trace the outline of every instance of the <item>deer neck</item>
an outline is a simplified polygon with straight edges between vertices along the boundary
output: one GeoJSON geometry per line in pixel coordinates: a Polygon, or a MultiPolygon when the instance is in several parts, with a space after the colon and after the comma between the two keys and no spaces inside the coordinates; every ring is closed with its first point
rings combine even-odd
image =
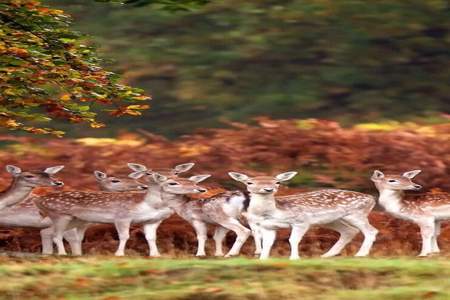
{"type": "Polygon", "coordinates": [[[378,201],[381,206],[387,211],[392,213],[396,213],[400,211],[403,207],[404,206],[402,202],[403,196],[404,198],[404,193],[402,190],[380,189],[379,192],[379,197],[378,201]]]}
{"type": "Polygon", "coordinates": [[[276,204],[275,195],[273,194],[261,194],[251,193],[250,196],[250,200],[247,212],[251,214],[259,215],[276,210],[276,204]]]}
{"type": "Polygon", "coordinates": [[[30,194],[34,187],[20,181],[20,180],[15,179],[5,192],[4,191],[2,195],[0,195],[0,209],[10,206],[14,205],[26,199],[30,194]]]}
{"type": "Polygon", "coordinates": [[[162,198],[162,190],[160,186],[156,184],[149,184],[148,186],[148,190],[143,201],[153,207],[159,208],[163,206],[164,206],[164,202],[162,198]]]}
{"type": "Polygon", "coordinates": [[[162,201],[164,201],[167,205],[178,213],[182,208],[186,201],[185,195],[181,194],[174,194],[166,192],[162,190],[161,191],[161,195],[162,201]]]}

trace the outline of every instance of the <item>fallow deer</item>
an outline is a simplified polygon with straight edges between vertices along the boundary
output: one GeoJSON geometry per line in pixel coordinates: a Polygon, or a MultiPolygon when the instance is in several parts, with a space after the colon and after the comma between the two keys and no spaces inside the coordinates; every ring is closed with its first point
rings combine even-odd
{"type": "Polygon", "coordinates": [[[295,176],[298,172],[290,172],[282,173],[274,177],[266,176],[250,177],[244,174],[230,172],[229,174],[233,179],[245,184],[250,195],[250,202],[245,215],[254,235],[257,246],[261,247],[258,241],[262,238],[262,247],[260,259],[267,259],[276,237],[276,230],[282,228],[291,228],[291,234],[289,240],[291,247],[290,259],[299,259],[298,245],[303,236],[312,225],[320,225],[340,231],[341,237],[336,244],[323,256],[332,256],[338,254],[356,234],[358,229],[364,234],[364,241],[356,256],[367,256],[378,232],[368,221],[367,217],[375,204],[375,200],[372,196],[352,191],[328,189],[313,191],[286,196],[274,197],[281,183],[288,181],[295,176]]]}
{"type": "Polygon", "coordinates": [[[211,224],[216,226],[214,237],[216,248],[216,256],[223,256],[222,243],[228,231],[233,231],[237,237],[232,247],[225,256],[228,257],[238,255],[242,246],[250,235],[250,230],[240,223],[239,218],[244,208],[246,197],[239,191],[223,193],[214,197],[198,200],[189,200],[185,195],[192,189],[194,185],[208,178],[211,175],[199,175],[188,178],[190,179],[170,177],[156,173],[153,174],[154,179],[161,187],[161,199],[181,217],[191,224],[194,228],[197,236],[198,246],[196,256],[205,256],[205,244],[207,237],[207,224],[211,224]]]}
{"type": "MultiPolygon", "coordinates": [[[[101,190],[107,192],[121,192],[144,191],[148,189],[147,186],[140,183],[135,180],[126,177],[120,178],[113,176],[109,176],[105,173],[101,171],[95,170],[94,175],[101,190]]],[[[91,223],[86,223],[80,222],[78,227],[68,231],[64,232],[64,239],[68,240],[72,251],[72,255],[82,256],[82,242],[84,238],[85,233],[88,227],[92,225],[91,223]]]]}
{"type": "MultiPolygon", "coordinates": [[[[64,166],[47,167],[44,171],[22,171],[19,167],[11,165],[7,165],[6,170],[13,175],[13,181],[9,188],[0,195],[0,226],[9,227],[17,227],[48,228],[51,220],[43,221],[37,209],[28,197],[36,186],[63,186],[63,182],[54,179],[52,176],[64,168],[64,166]]],[[[41,235],[43,243],[43,253],[49,252],[49,248],[52,247],[51,238],[48,242],[48,234],[45,230],[41,230],[41,235]]]]}
{"type": "MultiPolygon", "coordinates": [[[[150,256],[160,256],[156,243],[156,230],[161,221],[173,214],[173,210],[162,204],[159,196],[159,188],[149,185],[148,189],[146,193],[133,193],[127,192],[119,193],[97,192],[82,192],[76,191],[55,193],[47,195],[43,197],[36,197],[34,200],[39,209],[52,220],[54,232],[54,241],[58,249],[58,254],[62,255],[66,254],[62,241],[62,236],[64,231],[70,228],[77,228],[77,231],[82,231],[87,223],[99,223],[114,224],[119,236],[119,245],[115,254],[118,256],[123,256],[127,240],[129,239],[129,229],[131,224],[136,223],[143,224],[144,233],[149,245],[150,256]]],[[[176,165],[174,173],[186,171],[191,168],[194,164],[176,165]]]]}
{"type": "MultiPolygon", "coordinates": [[[[9,227],[14,227],[37,228],[41,229],[42,253],[45,255],[49,255],[53,253],[53,244],[52,239],[53,235],[53,231],[51,227],[52,223],[49,218],[43,218],[30,196],[27,199],[15,205],[6,208],[0,211],[0,226],[9,227]]],[[[146,188],[146,186],[136,182],[137,181],[127,178],[120,178],[107,176],[105,173],[99,171],[95,171],[95,175],[102,190],[114,192],[117,191],[125,191],[142,190],[146,188]]],[[[81,255],[81,242],[86,228],[80,228],[79,233],[75,230],[69,230],[64,233],[64,238],[69,242],[73,255],[81,255]]]]}
{"type": "Polygon", "coordinates": [[[0,193],[0,211],[5,208],[16,204],[26,199],[35,187],[42,186],[63,186],[63,182],[54,179],[52,176],[65,167],[63,166],[58,166],[46,168],[44,171],[22,171],[18,166],[8,165],[6,167],[7,172],[13,176],[13,180],[10,186],[4,191],[0,193]]]}
{"type": "Polygon", "coordinates": [[[438,245],[438,237],[440,233],[441,221],[450,220],[450,194],[446,193],[429,193],[418,197],[405,198],[404,191],[411,190],[420,190],[422,186],[413,182],[412,179],[422,171],[416,170],[406,172],[400,175],[385,175],[382,171],[375,170],[371,178],[379,192],[379,196],[378,203],[390,214],[398,218],[416,223],[420,228],[422,239],[422,248],[419,256],[426,256],[430,254],[440,252],[438,245]]]}
{"type": "Polygon", "coordinates": [[[97,170],[94,171],[94,175],[101,190],[109,192],[117,192],[140,191],[144,191],[148,189],[147,185],[142,184],[134,179],[129,178],[125,177],[121,178],[113,176],[109,176],[105,173],[97,170]]]}

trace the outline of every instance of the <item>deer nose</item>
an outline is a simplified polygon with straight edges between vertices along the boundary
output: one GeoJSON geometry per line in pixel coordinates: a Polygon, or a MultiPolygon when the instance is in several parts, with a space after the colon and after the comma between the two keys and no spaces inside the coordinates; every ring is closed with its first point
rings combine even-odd
{"type": "Polygon", "coordinates": [[[197,188],[197,191],[201,193],[205,193],[207,190],[203,188],[197,188]]]}
{"type": "Polygon", "coordinates": [[[65,184],[61,181],[54,181],[53,180],[52,185],[57,186],[62,186],[65,184]]]}
{"type": "Polygon", "coordinates": [[[275,190],[272,188],[264,188],[264,191],[268,192],[272,192],[275,190]]]}
{"type": "Polygon", "coordinates": [[[422,186],[418,184],[414,184],[414,188],[417,190],[419,190],[423,187],[422,186]]]}

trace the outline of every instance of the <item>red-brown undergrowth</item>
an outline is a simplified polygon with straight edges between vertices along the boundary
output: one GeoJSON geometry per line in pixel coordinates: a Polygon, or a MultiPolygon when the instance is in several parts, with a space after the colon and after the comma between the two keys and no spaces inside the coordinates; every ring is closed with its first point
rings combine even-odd
{"type": "MultiPolygon", "coordinates": [[[[379,169],[387,173],[398,173],[414,169],[424,170],[414,181],[424,186],[424,192],[448,191],[450,187],[449,177],[450,149],[450,124],[431,126],[425,133],[415,130],[405,129],[378,132],[343,128],[334,122],[320,121],[310,122],[306,128],[302,128],[294,121],[260,119],[257,126],[234,124],[229,129],[206,129],[173,141],[148,133],[139,135],[126,133],[111,141],[60,139],[41,139],[26,137],[1,136],[0,139],[16,143],[1,149],[0,154],[0,165],[15,164],[23,168],[39,168],[63,163],[66,167],[59,176],[66,183],[65,190],[82,189],[97,190],[92,172],[98,169],[112,174],[125,175],[129,172],[126,162],[138,162],[151,167],[170,167],[177,163],[196,162],[193,174],[208,173],[213,175],[210,186],[219,185],[229,188],[240,188],[225,174],[230,170],[244,172],[254,175],[292,170],[299,170],[299,175],[292,181],[292,187],[283,189],[280,193],[285,193],[321,187],[333,187],[357,190],[377,194],[369,178],[374,169],[379,169]]],[[[420,237],[417,227],[413,224],[391,218],[380,212],[373,212],[370,220],[380,231],[373,253],[377,255],[414,255],[420,247],[420,237]]],[[[193,254],[196,246],[194,232],[187,223],[177,217],[173,217],[163,223],[159,231],[158,241],[163,253],[174,255],[193,254]]],[[[38,231],[29,229],[0,229],[0,249],[14,251],[29,251],[38,252],[40,247],[38,231]]],[[[86,253],[111,253],[117,244],[117,237],[111,226],[99,225],[89,229],[84,245],[86,253]]],[[[313,229],[300,245],[303,255],[317,255],[326,251],[337,238],[335,233],[322,229],[313,229]]],[[[145,240],[139,227],[134,227],[128,247],[130,253],[135,252],[141,254],[147,253],[145,240]]],[[[289,251],[287,233],[282,231],[274,250],[275,254],[286,256],[289,251]]],[[[444,226],[440,242],[445,254],[450,252],[450,228],[444,226]]],[[[361,235],[345,250],[345,256],[355,253],[361,241],[361,235]]],[[[0,180],[0,185],[4,187],[10,183],[10,177],[3,171],[0,180]]],[[[247,242],[242,253],[251,254],[252,243],[247,242]]],[[[36,193],[45,193],[47,189],[39,189],[36,193]]],[[[232,243],[234,237],[230,235],[227,242],[232,243]]],[[[207,246],[211,254],[212,242],[207,246]]]]}

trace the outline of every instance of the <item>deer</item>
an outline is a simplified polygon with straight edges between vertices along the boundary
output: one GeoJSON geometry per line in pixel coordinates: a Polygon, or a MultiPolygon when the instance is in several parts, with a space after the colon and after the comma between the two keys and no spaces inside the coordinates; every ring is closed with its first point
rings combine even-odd
{"type": "MultiPolygon", "coordinates": [[[[43,214],[52,220],[52,229],[54,233],[53,239],[57,247],[59,255],[67,255],[62,240],[64,232],[72,228],[76,228],[78,232],[82,232],[88,223],[95,223],[114,224],[119,237],[119,244],[115,254],[117,256],[124,256],[126,244],[129,238],[129,232],[131,224],[143,224],[144,231],[149,247],[149,255],[155,257],[160,256],[156,243],[156,230],[161,222],[172,215],[173,211],[162,203],[159,194],[159,188],[149,185],[146,193],[126,192],[119,193],[103,192],[91,192],[71,191],[55,193],[40,197],[36,197],[32,200],[43,214]]],[[[190,163],[176,166],[171,173],[180,173],[189,170],[194,164],[190,163]]],[[[144,173],[140,171],[136,173],[144,173]]]]}
{"type": "Polygon", "coordinates": [[[100,188],[100,190],[110,192],[117,192],[140,191],[145,191],[148,189],[147,185],[141,183],[133,179],[125,177],[117,177],[108,175],[104,172],[98,170],[94,170],[94,175],[100,188]]]}
{"type": "MultiPolygon", "coordinates": [[[[0,211],[0,226],[11,227],[18,227],[37,228],[42,230],[40,231],[42,246],[42,255],[49,255],[53,254],[53,231],[51,227],[52,225],[50,218],[43,218],[30,196],[28,198],[17,204],[4,209],[0,211]]],[[[146,186],[128,178],[119,178],[111,176],[107,176],[104,172],[96,171],[94,173],[99,184],[102,190],[111,191],[144,190],[146,186]]],[[[81,243],[86,227],[79,231],[71,230],[64,232],[64,238],[69,242],[73,255],[81,255],[81,243]]]]}
{"type": "Polygon", "coordinates": [[[64,166],[56,166],[47,168],[43,171],[22,171],[22,169],[13,165],[7,165],[6,168],[7,172],[13,176],[13,180],[9,187],[4,191],[0,193],[0,211],[5,208],[12,206],[26,199],[35,187],[42,186],[46,187],[49,186],[56,186],[61,187],[65,184],[61,181],[55,180],[52,176],[64,168],[64,166]]]}
{"type": "MultiPolygon", "coordinates": [[[[209,175],[199,175],[187,178],[170,177],[157,173],[152,174],[154,180],[161,188],[161,199],[182,218],[192,225],[196,233],[198,245],[196,256],[205,256],[205,245],[207,238],[207,225],[211,224],[216,226],[214,235],[215,245],[215,256],[224,256],[222,247],[223,241],[228,231],[233,231],[237,237],[234,244],[225,257],[229,257],[238,255],[242,246],[250,235],[251,231],[240,223],[239,219],[240,215],[244,208],[246,199],[245,195],[241,192],[237,191],[228,191],[213,197],[199,200],[191,200],[185,196],[197,184],[211,176],[209,175]]],[[[200,192],[206,192],[206,190],[200,190],[200,192]]]]}
{"type": "Polygon", "coordinates": [[[378,203],[383,207],[386,212],[397,218],[414,222],[420,229],[422,241],[422,247],[419,256],[423,257],[435,253],[439,253],[438,238],[440,231],[441,223],[446,220],[450,220],[450,194],[446,193],[430,193],[413,198],[405,198],[405,191],[417,191],[423,188],[421,185],[417,184],[412,181],[422,170],[416,170],[408,171],[401,174],[387,175],[376,169],[371,177],[379,193],[378,203]]]}
{"type": "MultiPolygon", "coordinates": [[[[205,245],[207,239],[206,228],[207,224],[213,222],[216,226],[213,238],[215,242],[215,256],[224,256],[223,249],[223,243],[227,233],[231,230],[219,225],[219,223],[210,221],[212,220],[200,210],[194,207],[199,203],[203,203],[208,202],[206,208],[216,209],[225,219],[229,218],[234,219],[231,224],[226,227],[235,229],[234,232],[239,232],[241,237],[245,234],[246,228],[242,228],[239,220],[240,214],[248,202],[248,197],[243,193],[239,191],[228,191],[209,199],[198,200],[201,202],[192,201],[192,203],[186,206],[189,210],[188,214],[183,214],[179,208],[177,214],[191,224],[195,223],[194,229],[196,233],[198,244],[196,256],[206,256],[205,245]],[[198,219],[194,223],[192,217],[200,214],[200,218],[208,220],[206,223],[198,219]]],[[[186,164],[180,165],[172,169],[155,169],[149,170],[144,165],[133,163],[127,164],[134,172],[128,175],[132,178],[144,180],[154,191],[152,194],[154,198],[154,203],[159,203],[163,206],[167,206],[167,201],[162,200],[161,189],[162,180],[156,182],[154,175],[157,174],[160,179],[164,177],[168,178],[176,176],[190,169],[194,164],[186,164]],[[188,167],[188,169],[180,169],[188,167]]],[[[238,242],[232,251],[227,254],[227,257],[239,254],[240,249],[245,241],[241,244],[238,242]]],[[[227,222],[227,219],[220,222],[227,222]]],[[[187,200],[185,197],[183,200],[187,200]]]]}
{"type": "MultiPolygon", "coordinates": [[[[94,174],[101,191],[110,192],[121,192],[144,191],[148,189],[147,185],[142,184],[135,180],[125,177],[120,178],[113,176],[109,176],[104,172],[95,169],[94,174]]],[[[71,230],[65,232],[63,236],[69,242],[71,250],[73,255],[80,256],[82,255],[82,242],[84,238],[86,231],[91,224],[91,223],[80,223],[78,227],[71,230]]],[[[54,230],[50,229],[52,235],[53,237],[53,231],[54,230]]]]}
{"type": "Polygon", "coordinates": [[[280,185],[292,179],[298,172],[291,171],[272,176],[261,176],[251,177],[242,173],[232,172],[228,173],[231,178],[246,185],[247,190],[250,194],[250,201],[247,211],[243,214],[246,217],[255,239],[257,250],[260,250],[260,259],[269,259],[271,249],[276,238],[277,229],[286,228],[292,228],[289,240],[291,249],[290,260],[299,259],[298,245],[304,235],[312,225],[317,225],[333,229],[340,233],[340,238],[327,253],[321,256],[326,257],[337,255],[353,238],[360,231],[364,234],[364,240],[361,247],[355,256],[367,256],[379,231],[368,222],[368,215],[375,205],[375,198],[370,195],[352,191],[333,189],[324,189],[310,192],[306,192],[285,196],[275,197],[280,185]]]}

